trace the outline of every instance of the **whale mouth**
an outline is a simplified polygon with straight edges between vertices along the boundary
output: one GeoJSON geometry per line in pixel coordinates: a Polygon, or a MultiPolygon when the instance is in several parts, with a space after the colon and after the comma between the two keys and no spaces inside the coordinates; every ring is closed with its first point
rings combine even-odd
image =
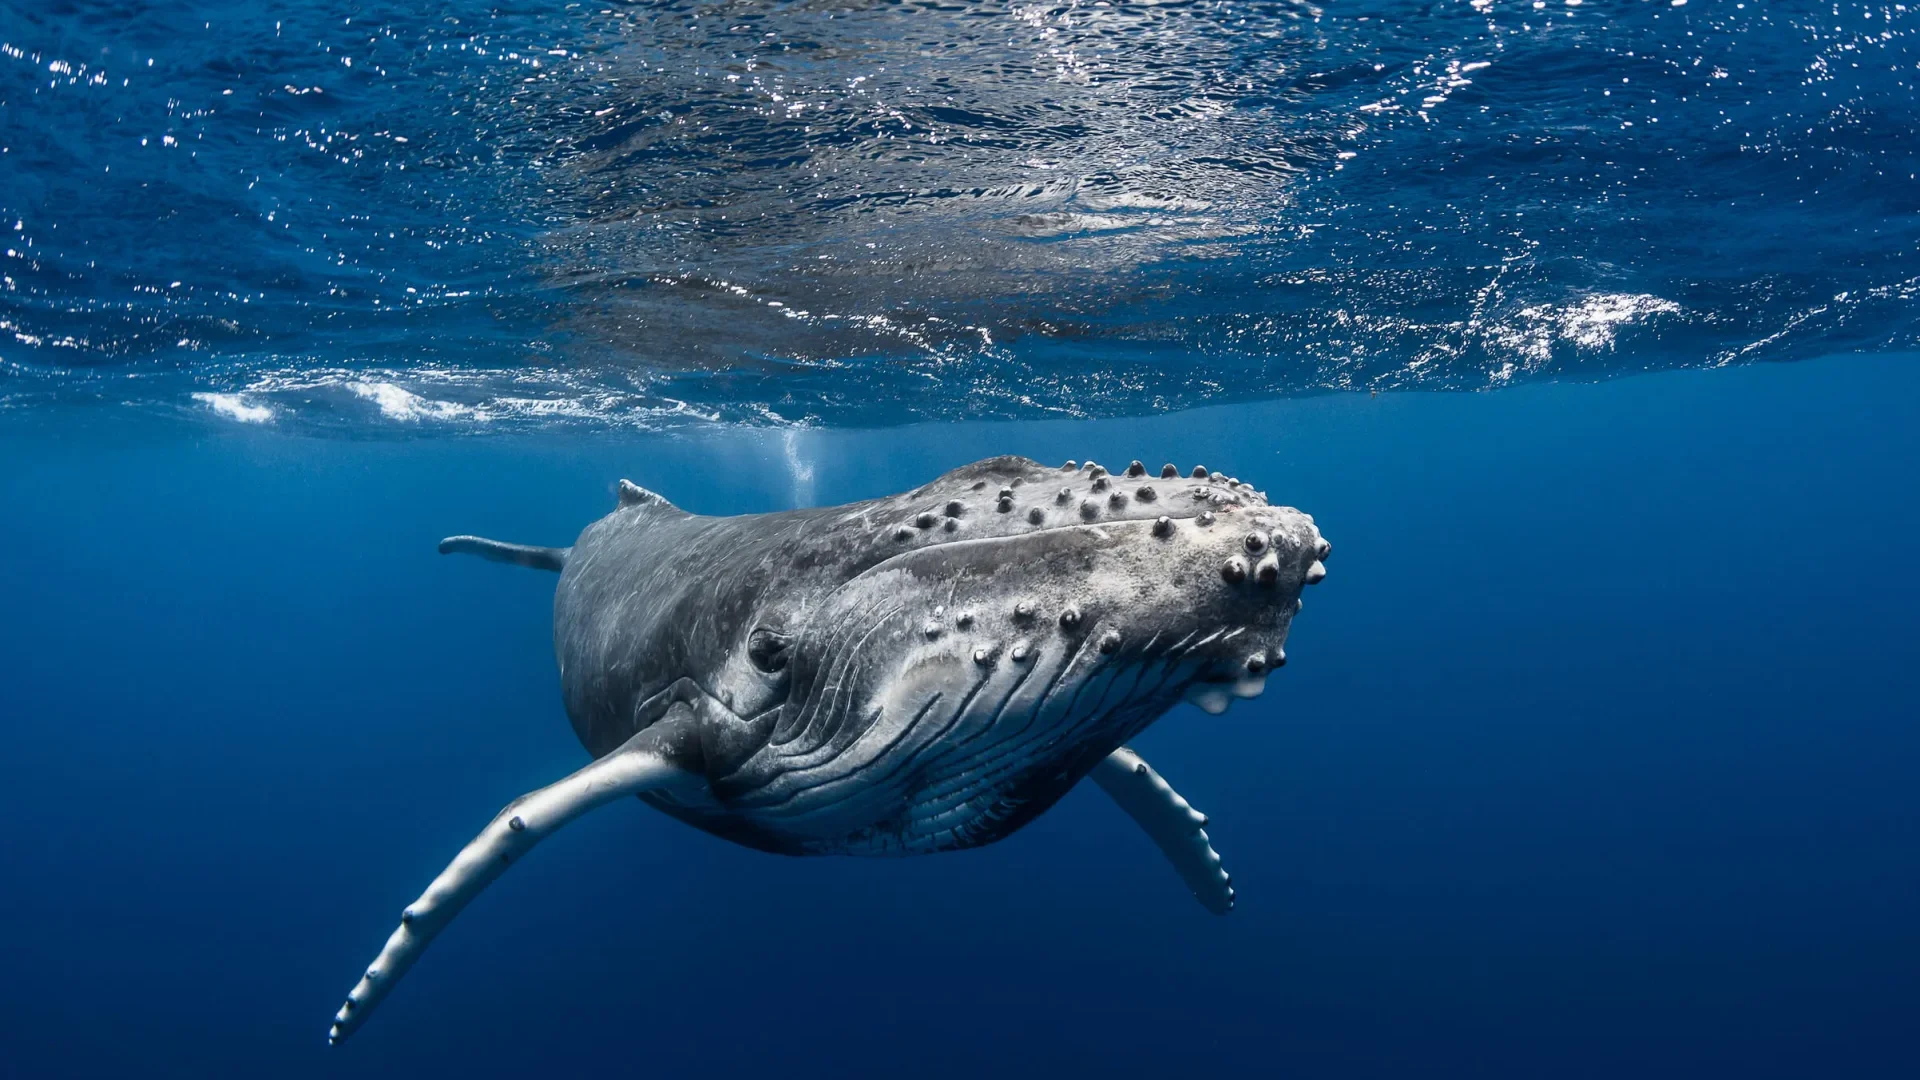
{"type": "Polygon", "coordinates": [[[819,640],[803,641],[795,660],[796,692],[781,712],[752,785],[728,789],[729,805],[823,842],[904,851],[970,845],[999,827],[1000,815],[1049,805],[1090,767],[1180,702],[1186,687],[1218,665],[1217,647],[1245,635],[1240,627],[1169,627],[1157,632],[1137,632],[1097,598],[1058,608],[1042,605],[936,604],[926,612],[892,588],[863,593],[819,640]],[[850,822],[883,822],[853,840],[841,830],[850,822]]]}

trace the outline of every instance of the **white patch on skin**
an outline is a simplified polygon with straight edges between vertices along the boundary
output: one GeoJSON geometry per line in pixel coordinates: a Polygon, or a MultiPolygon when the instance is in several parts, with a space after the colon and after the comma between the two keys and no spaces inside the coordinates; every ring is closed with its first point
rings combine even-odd
{"type": "Polygon", "coordinates": [[[1227,711],[1234,699],[1228,691],[1216,685],[1206,684],[1199,684],[1188,689],[1184,695],[1185,699],[1211,715],[1220,715],[1227,711]]]}

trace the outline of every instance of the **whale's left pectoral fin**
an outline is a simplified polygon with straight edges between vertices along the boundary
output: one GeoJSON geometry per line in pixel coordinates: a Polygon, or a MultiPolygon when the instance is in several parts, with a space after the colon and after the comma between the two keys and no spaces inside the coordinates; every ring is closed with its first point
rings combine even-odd
{"type": "Polygon", "coordinates": [[[419,899],[403,912],[400,924],[337,1013],[328,1040],[336,1045],[356,1030],[436,936],[478,894],[544,837],[586,812],[617,799],[642,792],[704,781],[698,772],[699,744],[690,716],[669,714],[613,751],[562,780],[514,800],[436,877],[419,899]]]}
{"type": "Polygon", "coordinates": [[[1106,758],[1091,772],[1092,779],[1143,829],[1165,855],[1201,904],[1214,914],[1226,914],[1233,908],[1235,895],[1226,872],[1205,831],[1207,817],[1196,810],[1133,751],[1121,747],[1106,758]]]}

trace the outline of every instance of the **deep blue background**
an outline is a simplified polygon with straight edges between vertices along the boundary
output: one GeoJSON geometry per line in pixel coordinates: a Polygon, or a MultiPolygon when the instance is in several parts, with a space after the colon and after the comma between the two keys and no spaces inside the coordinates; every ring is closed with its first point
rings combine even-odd
{"type": "Polygon", "coordinates": [[[1893,355],[1503,392],[1305,399],[1121,422],[927,426],[869,432],[350,440],[94,411],[0,414],[0,909],[0,1042],[9,1076],[701,1076],[1898,1077],[1919,1072],[1920,745],[1914,684],[1919,366],[1893,355]],[[500,804],[581,764],[559,704],[547,630],[552,577],[433,553],[447,532],[558,544],[612,505],[611,482],[625,474],[700,512],[735,512],[880,495],[981,455],[1005,453],[1222,467],[1313,513],[1337,547],[1266,697],[1214,719],[1182,706],[1138,745],[1212,820],[1242,899],[1226,919],[1204,915],[1142,837],[1103,799],[1081,792],[1004,845],[910,861],[790,860],[734,848],[632,804],[601,811],[560,834],[470,907],[353,1043],[326,1048],[327,1019],[407,902],[500,804]]]}

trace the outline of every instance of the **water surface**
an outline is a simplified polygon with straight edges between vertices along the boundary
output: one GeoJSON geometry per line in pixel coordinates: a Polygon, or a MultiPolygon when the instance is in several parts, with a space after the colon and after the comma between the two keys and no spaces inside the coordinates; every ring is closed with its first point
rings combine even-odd
{"type": "Polygon", "coordinates": [[[904,419],[1119,415],[1325,389],[1465,388],[1913,347],[1920,254],[1915,11],[1910,5],[1649,2],[1225,3],[798,2],[242,4],[215,0],[150,7],[0,2],[0,294],[0,403],[77,399],[190,408],[306,429],[479,424],[896,423],[904,419]]]}

